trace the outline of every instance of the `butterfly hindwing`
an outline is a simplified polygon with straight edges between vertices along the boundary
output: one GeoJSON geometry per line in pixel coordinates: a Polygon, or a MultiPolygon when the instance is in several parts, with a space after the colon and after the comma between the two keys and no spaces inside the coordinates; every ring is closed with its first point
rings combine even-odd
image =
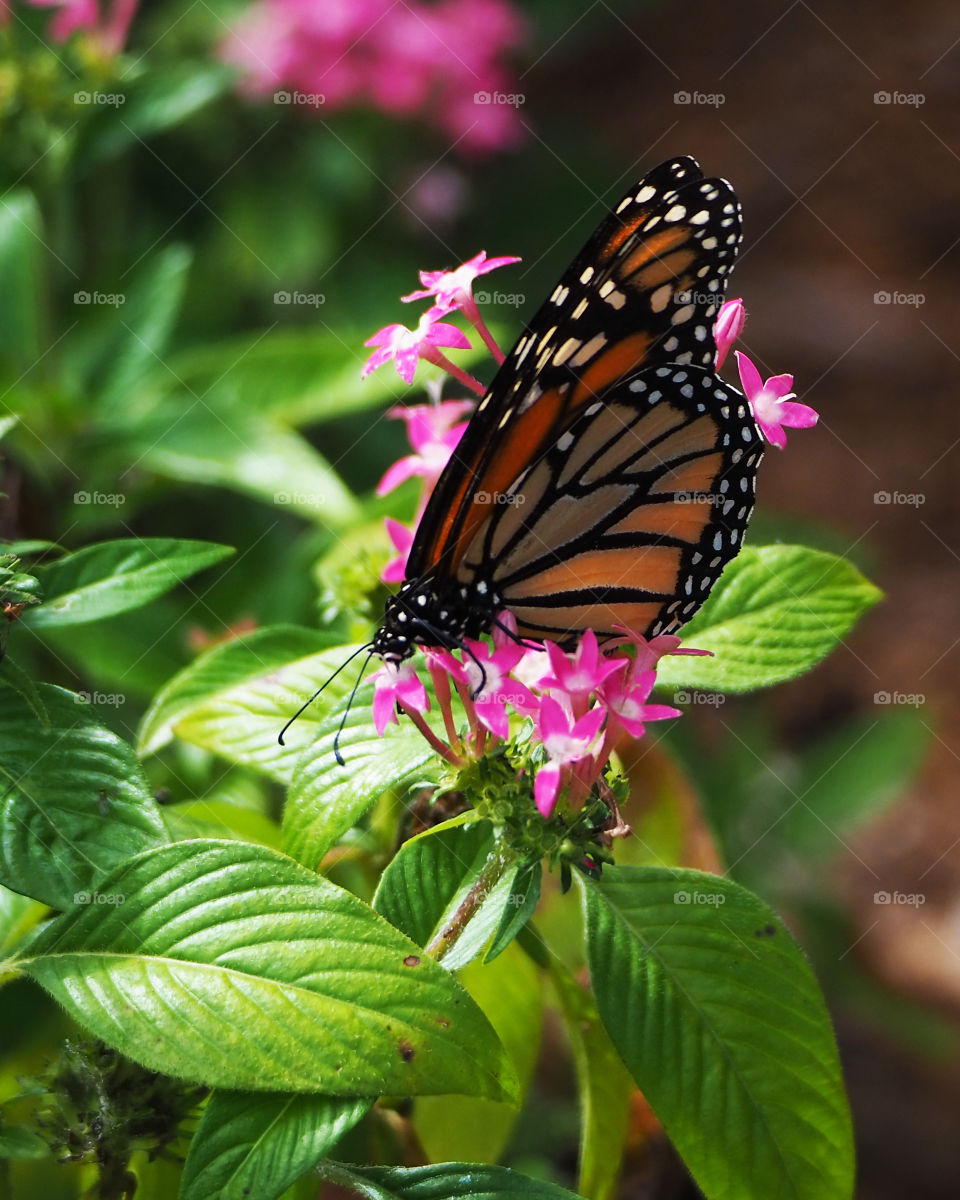
{"type": "Polygon", "coordinates": [[[590,407],[511,485],[505,502],[491,508],[486,522],[478,529],[458,571],[458,580],[471,590],[480,578],[515,615],[522,635],[568,642],[590,627],[601,637],[614,634],[619,624],[651,636],[678,629],[702,603],[724,566],[738,551],[753,508],[755,471],[762,453],[761,437],[744,396],[705,367],[670,365],[642,371],[590,407]]]}
{"type": "Polygon", "coordinates": [[[593,234],[507,356],[434,491],[421,523],[408,563],[409,579],[431,572],[451,577],[488,514],[484,507],[504,495],[523,470],[547,451],[584,410],[604,397],[622,381],[647,366],[665,362],[712,367],[715,355],[712,327],[740,242],[740,208],[730,184],[718,179],[705,179],[693,158],[678,158],[658,166],[629,191],[593,234]]]}

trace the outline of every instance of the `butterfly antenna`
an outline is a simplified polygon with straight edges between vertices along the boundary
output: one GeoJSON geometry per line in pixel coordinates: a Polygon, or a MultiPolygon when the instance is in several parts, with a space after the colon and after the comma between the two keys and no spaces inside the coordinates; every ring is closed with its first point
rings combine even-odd
{"type": "Polygon", "coordinates": [[[364,674],[375,651],[371,647],[361,668],[349,698],[334,740],[334,754],[338,765],[345,766],[345,761],[339,750],[339,742],[350,710],[364,674]]]}
{"type": "Polygon", "coordinates": [[[544,649],[543,644],[535,642],[520,635],[505,624],[496,616],[494,623],[506,636],[516,644],[526,649],[541,651],[544,649]]]}
{"type": "Polygon", "coordinates": [[[284,736],[293,723],[297,720],[325,689],[356,657],[364,651],[369,650],[372,654],[372,643],[368,643],[357,649],[313,694],[297,711],[282,728],[278,737],[278,741],[281,746],[285,745],[284,736]]]}

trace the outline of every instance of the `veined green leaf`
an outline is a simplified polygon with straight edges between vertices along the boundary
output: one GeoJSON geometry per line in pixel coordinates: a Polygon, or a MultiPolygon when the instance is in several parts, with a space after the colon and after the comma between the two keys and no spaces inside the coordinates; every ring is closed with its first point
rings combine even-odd
{"type": "Polygon", "coordinates": [[[44,604],[24,615],[23,620],[35,628],[74,625],[103,619],[143,605],[192,575],[234,554],[232,548],[214,543],[168,538],[132,538],[104,542],[91,545],[54,561],[34,568],[44,590],[44,604]]]}
{"type": "Polygon", "coordinates": [[[241,842],[200,840],[177,843],[141,854],[106,878],[100,887],[123,902],[98,911],[77,908],[47,925],[12,965],[44,987],[78,1022],[121,1052],[152,1069],[220,1088],[320,1092],[338,1096],[406,1095],[457,1092],[513,1100],[517,1084],[509,1059],[485,1017],[452,976],[358,899],[273,850],[241,842]]]}
{"type": "Polygon", "coordinates": [[[859,617],[880,600],[882,593],[847,562],[836,556],[797,545],[744,546],[739,555],[727,566],[702,609],[683,629],[684,645],[712,651],[715,657],[667,656],[658,666],[658,686],[667,689],[694,689],[723,692],[743,692],[791,679],[813,667],[841,642],[859,617]]]}
{"type": "Polygon", "coordinates": [[[574,1194],[559,1186],[529,1177],[507,1168],[473,1163],[446,1163],[414,1168],[361,1167],[338,1163],[324,1163],[321,1169],[322,1178],[351,1189],[367,1200],[577,1200],[574,1194]]]}
{"type": "Polygon", "coordinates": [[[598,882],[581,880],[586,916],[586,942],[597,1008],[614,1044],[703,1191],[714,1200],[850,1200],[853,1184],[853,1153],[850,1120],[834,1037],[822,996],[806,960],[780,920],[758,897],[728,880],[693,870],[611,867],[598,882]]]}
{"type": "Polygon", "coordinates": [[[0,883],[57,908],[72,909],[76,904],[98,906],[108,902],[95,887],[99,878],[134,853],[169,840],[160,814],[131,748],[95,718],[80,695],[43,683],[38,690],[50,721],[43,726],[22,694],[0,687],[0,883]]]}
{"type": "Polygon", "coordinates": [[[218,1091],[210,1098],[193,1137],[184,1167],[178,1200],[274,1200],[331,1149],[341,1136],[366,1114],[372,1101],[352,1098],[339,1099],[320,1095],[279,1095],[218,1091]]]}

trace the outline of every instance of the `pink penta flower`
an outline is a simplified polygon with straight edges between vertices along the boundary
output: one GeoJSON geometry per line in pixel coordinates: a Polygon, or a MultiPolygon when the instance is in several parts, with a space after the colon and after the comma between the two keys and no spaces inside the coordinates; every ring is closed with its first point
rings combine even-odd
{"type": "Polygon", "coordinates": [[[462,663],[454,663],[452,674],[469,688],[478,720],[492,733],[501,738],[509,737],[509,722],[506,708],[508,704],[520,713],[534,713],[538,707],[538,700],[524,684],[509,675],[524,656],[524,648],[514,643],[491,647],[484,642],[467,640],[462,663]]]}
{"type": "Polygon", "coordinates": [[[646,722],[661,720],[682,715],[678,709],[666,705],[646,703],[656,681],[656,671],[649,669],[636,674],[626,666],[603,684],[600,694],[602,704],[620,726],[635,738],[644,736],[646,722]]]}
{"type": "Polygon", "coordinates": [[[786,444],[785,428],[806,428],[814,426],[820,417],[813,408],[793,400],[793,375],[783,374],[769,377],[764,383],[757,368],[747,356],[736,350],[736,357],[742,385],[762,434],[772,445],[782,449],[786,444]]]}
{"type": "Polygon", "coordinates": [[[398,664],[387,662],[372,676],[375,687],[373,705],[374,726],[381,737],[388,723],[397,723],[396,708],[398,704],[408,712],[425,713],[430,709],[429,697],[412,664],[408,661],[398,664]]]}
{"type": "Polygon", "coordinates": [[[415,453],[402,458],[388,468],[377,487],[377,495],[383,496],[410,477],[421,476],[427,489],[432,489],[466,428],[467,422],[458,422],[460,417],[473,409],[471,401],[450,401],[437,404],[415,405],[388,410],[387,417],[406,420],[409,439],[415,453]]]}
{"type": "Polygon", "coordinates": [[[722,366],[732,345],[741,335],[745,322],[745,312],[742,298],[737,298],[725,302],[721,307],[714,326],[714,335],[717,349],[716,366],[717,371],[722,366]]]}
{"type": "Polygon", "coordinates": [[[554,689],[571,698],[579,698],[584,701],[613,673],[626,663],[625,659],[608,658],[601,654],[595,632],[588,628],[582,636],[574,652],[568,655],[553,642],[547,641],[545,645],[552,673],[541,679],[540,683],[542,687],[554,689]]]}
{"type": "Polygon", "coordinates": [[[394,324],[384,327],[366,341],[365,345],[378,347],[366,362],[360,376],[365,377],[384,363],[393,360],[398,373],[407,384],[412,384],[418,360],[422,358],[446,368],[447,362],[438,348],[442,346],[469,349],[471,344],[464,333],[454,325],[437,320],[435,316],[428,312],[421,317],[416,329],[412,330],[401,324],[394,324]]]}
{"type": "Polygon", "coordinates": [[[419,273],[423,288],[400,298],[405,302],[435,297],[434,311],[444,314],[462,307],[473,300],[472,287],[474,279],[500,267],[522,261],[518,256],[487,257],[484,250],[453,270],[423,271],[419,273]]]}
{"type": "Polygon", "coordinates": [[[383,583],[399,583],[405,579],[407,559],[415,537],[415,531],[392,518],[388,517],[383,520],[387,533],[398,555],[390,560],[384,568],[380,577],[383,583]]]}
{"type": "Polygon", "coordinates": [[[635,656],[630,668],[634,675],[655,669],[662,657],[669,655],[713,656],[713,652],[690,647],[681,647],[681,638],[671,634],[661,634],[648,639],[623,625],[614,626],[621,635],[613,644],[632,644],[635,649],[635,656]]]}
{"type": "Polygon", "coordinates": [[[603,708],[595,707],[575,721],[554,698],[547,696],[542,699],[538,716],[539,735],[548,756],[548,761],[537,770],[534,786],[534,797],[537,809],[544,818],[549,818],[556,805],[565,769],[576,764],[588,755],[590,747],[603,725],[605,714],[603,708]]]}
{"type": "Polygon", "coordinates": [[[50,24],[50,35],[58,41],[65,41],[76,31],[94,29],[99,23],[98,0],[28,0],[34,7],[53,7],[59,10],[50,24]]]}

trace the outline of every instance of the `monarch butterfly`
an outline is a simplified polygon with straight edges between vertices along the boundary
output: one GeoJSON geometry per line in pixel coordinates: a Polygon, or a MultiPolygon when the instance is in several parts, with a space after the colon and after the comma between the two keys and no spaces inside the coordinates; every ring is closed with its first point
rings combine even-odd
{"type": "Polygon", "coordinates": [[[648,636],[676,632],[699,608],[726,564],[738,551],[753,509],[756,470],[762,455],[762,437],[744,395],[716,375],[713,325],[741,241],[741,206],[727,181],[705,177],[694,159],[684,156],[660,164],[631,189],[599,226],[507,355],[435,487],[417,529],[403,585],[388,601],[371,651],[395,664],[410,656],[418,645],[449,647],[491,631],[505,608],[515,616],[518,636],[570,645],[589,627],[602,641],[626,627],[648,636]]]}

